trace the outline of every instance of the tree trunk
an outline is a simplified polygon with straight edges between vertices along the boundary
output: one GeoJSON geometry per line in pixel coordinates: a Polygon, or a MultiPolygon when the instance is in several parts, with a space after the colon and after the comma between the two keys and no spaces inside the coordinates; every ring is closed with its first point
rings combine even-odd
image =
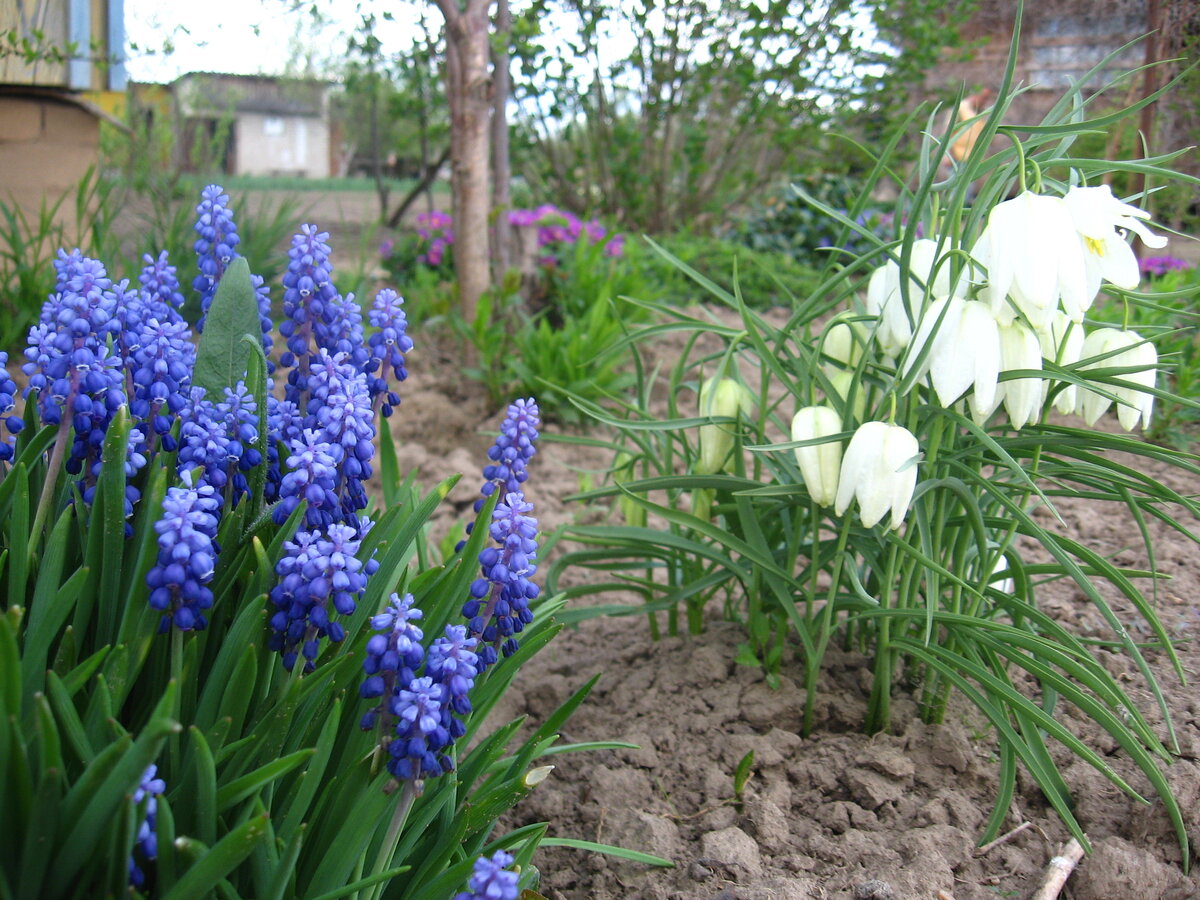
{"type": "Polygon", "coordinates": [[[513,231],[507,215],[511,207],[511,169],[507,115],[507,104],[510,94],[510,41],[512,24],[509,0],[497,0],[495,23],[495,41],[492,47],[492,59],[494,96],[491,125],[493,171],[492,192],[494,280],[499,285],[503,276],[514,264],[513,231]]]}
{"type": "Polygon", "coordinates": [[[470,0],[461,12],[452,0],[437,0],[446,22],[447,87],[450,115],[455,270],[458,282],[460,312],[469,323],[475,320],[480,298],[490,284],[488,219],[489,203],[489,132],[491,108],[491,86],[488,68],[489,58],[487,1],[470,0]]]}

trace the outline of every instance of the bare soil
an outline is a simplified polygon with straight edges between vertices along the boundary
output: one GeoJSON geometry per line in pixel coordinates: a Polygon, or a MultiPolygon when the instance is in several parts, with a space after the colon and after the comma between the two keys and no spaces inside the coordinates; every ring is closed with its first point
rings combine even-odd
{"type": "MultiPolygon", "coordinates": [[[[657,854],[676,863],[669,870],[571,849],[545,848],[534,861],[542,875],[540,892],[550,900],[817,900],[987,900],[1032,897],[1069,834],[1024,772],[1003,830],[1022,829],[990,850],[976,846],[996,798],[998,766],[994,734],[966,702],[953,705],[944,725],[922,724],[912,696],[896,695],[892,734],[861,734],[871,677],[868,659],[851,654],[831,653],[820,684],[818,730],[808,739],[800,737],[802,667],[798,660],[785,661],[781,688],[769,689],[759,671],[732,663],[740,627],[714,619],[701,636],[651,640],[644,617],[595,618],[561,634],[522,670],[497,717],[543,719],[592,675],[603,672],[596,689],[565,727],[565,740],[629,740],[641,749],[559,755],[554,773],[517,809],[512,825],[548,820],[553,836],[584,838],[657,854]],[[733,795],[734,767],[752,749],[754,768],[740,804],[733,795]]],[[[1161,803],[1139,804],[1065,750],[1056,756],[1093,849],[1070,878],[1061,896],[1073,900],[1129,900],[1200,897],[1198,869],[1185,876],[1173,831],[1161,803]]],[[[466,472],[435,528],[451,528],[477,495],[479,465],[504,414],[458,374],[457,360],[418,336],[401,407],[392,421],[402,468],[415,470],[426,485],[455,472],[466,472]]],[[[1178,734],[1179,753],[1166,772],[1184,811],[1193,848],[1200,846],[1200,700],[1190,686],[1200,675],[1200,602],[1195,545],[1163,523],[1151,522],[1159,569],[1173,577],[1158,590],[1157,612],[1176,639],[1186,685],[1171,672],[1163,653],[1152,654],[1178,734]]],[[[581,473],[603,472],[608,460],[595,450],[543,440],[530,468],[529,494],[546,530],[575,519],[602,520],[606,511],[563,500],[579,489],[581,473]]],[[[1059,506],[1075,536],[1125,565],[1146,565],[1134,523],[1107,505],[1076,501],[1059,506]]],[[[1059,583],[1041,591],[1043,606],[1082,635],[1112,636],[1103,619],[1074,585],[1059,583]]],[[[1154,792],[1108,736],[1068,704],[1059,704],[1059,718],[1147,797],[1154,792]]],[[[1152,701],[1130,659],[1100,650],[1102,663],[1126,683],[1154,722],[1152,701]]],[[[1185,493],[1200,487],[1164,466],[1152,473],[1185,493]]],[[[1109,590],[1116,608],[1134,614],[1109,590]]]]}

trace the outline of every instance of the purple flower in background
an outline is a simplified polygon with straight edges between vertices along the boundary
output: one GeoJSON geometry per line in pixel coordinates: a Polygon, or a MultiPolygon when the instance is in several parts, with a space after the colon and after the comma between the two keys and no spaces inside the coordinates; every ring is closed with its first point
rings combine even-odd
{"type": "Polygon", "coordinates": [[[156,565],[147,573],[146,582],[151,589],[149,605],[164,614],[160,624],[160,633],[173,625],[181,630],[201,630],[208,624],[203,612],[212,606],[213,596],[209,585],[213,576],[218,550],[215,542],[220,504],[216,490],[209,484],[192,485],[190,477],[185,475],[185,486],[169,488],[164,502],[162,516],[155,525],[159,550],[156,565]]]}
{"type": "Polygon", "coordinates": [[[139,785],[132,796],[132,802],[136,808],[145,802],[145,815],[138,829],[132,855],[128,862],[128,876],[130,884],[137,888],[143,887],[145,883],[145,875],[138,862],[154,861],[157,857],[157,797],[163,794],[166,789],[165,781],[157,776],[157,766],[152,764],[144,772],[139,785]]]}
{"type": "Polygon", "coordinates": [[[194,244],[200,274],[193,280],[193,287],[201,297],[201,316],[196,329],[202,333],[205,317],[214,297],[219,280],[231,261],[238,255],[236,249],[240,241],[229,204],[229,197],[219,185],[211,184],[202,189],[200,203],[196,206],[197,221],[194,228],[198,236],[194,244]]]}
{"type": "Polygon", "coordinates": [[[519,874],[508,869],[514,862],[513,856],[503,851],[498,851],[490,858],[481,855],[475,862],[472,874],[468,882],[468,891],[457,893],[452,900],[517,900],[519,889],[519,874]]]}
{"type": "Polygon", "coordinates": [[[1192,268],[1192,264],[1182,259],[1167,255],[1162,256],[1142,258],[1139,262],[1139,267],[1143,275],[1154,277],[1162,276],[1172,271],[1182,271],[1192,268]]]}

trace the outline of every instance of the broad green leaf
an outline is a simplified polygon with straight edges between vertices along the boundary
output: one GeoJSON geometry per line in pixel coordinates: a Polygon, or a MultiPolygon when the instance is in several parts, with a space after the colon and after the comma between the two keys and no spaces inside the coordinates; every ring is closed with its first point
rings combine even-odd
{"type": "Polygon", "coordinates": [[[223,399],[225,389],[245,381],[252,349],[241,339],[245,336],[256,342],[261,333],[257,301],[250,275],[249,265],[242,256],[230,262],[222,276],[205,320],[205,326],[198,348],[191,384],[205,390],[210,401],[217,402],[223,399]]]}

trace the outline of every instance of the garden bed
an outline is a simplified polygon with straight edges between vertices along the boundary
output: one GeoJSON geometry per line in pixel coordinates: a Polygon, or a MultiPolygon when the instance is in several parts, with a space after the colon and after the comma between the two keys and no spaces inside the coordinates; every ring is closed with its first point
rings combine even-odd
{"type": "MultiPolygon", "coordinates": [[[[548,820],[552,836],[582,838],[654,853],[676,862],[667,870],[568,849],[544,849],[535,860],[542,873],[541,893],[552,900],[667,898],[954,898],[1029,897],[1070,835],[1023,772],[1003,830],[1023,829],[985,852],[975,848],[998,790],[994,734],[967,703],[953,704],[943,725],[922,724],[913,697],[900,692],[893,703],[893,733],[869,736],[860,733],[872,679],[868,660],[852,653],[832,652],[822,675],[815,734],[799,737],[803,673],[797,660],[785,660],[781,689],[769,689],[758,670],[733,664],[739,627],[718,622],[696,637],[651,640],[644,616],[593,619],[563,633],[523,668],[496,716],[540,721],[592,675],[602,673],[598,686],[565,728],[566,740],[627,740],[641,749],[559,756],[555,772],[515,812],[512,824],[548,820]],[[734,769],[750,750],[755,761],[740,804],[734,794],[734,769]]],[[[1183,875],[1175,836],[1161,804],[1139,805],[1065,750],[1055,757],[1074,796],[1076,814],[1095,849],[1071,877],[1063,896],[1083,900],[1118,897],[1181,898],[1200,895],[1200,877],[1183,875]]],[[[402,471],[412,468],[426,487],[452,472],[467,472],[435,528],[450,529],[454,514],[465,515],[478,487],[473,472],[501,412],[489,409],[480,389],[457,376],[457,362],[418,338],[400,412],[392,419],[402,471]]],[[[1180,664],[1190,683],[1200,676],[1195,545],[1162,523],[1151,522],[1159,570],[1172,578],[1158,587],[1157,612],[1177,640],[1180,664]]],[[[594,449],[544,440],[532,465],[528,492],[546,529],[577,519],[600,520],[607,511],[564,501],[608,461],[594,449]]],[[[1147,653],[1161,675],[1178,736],[1179,758],[1166,770],[1185,815],[1193,848],[1200,843],[1200,703],[1171,672],[1163,653],[1147,653]]],[[[1106,507],[1073,500],[1059,507],[1072,534],[1123,565],[1146,565],[1135,524],[1106,507]]],[[[1074,586],[1064,582],[1041,588],[1042,605],[1078,635],[1109,638],[1105,622],[1074,586]]],[[[1150,788],[1107,735],[1066,703],[1055,714],[1141,792],[1150,788]]],[[[1100,650],[1101,660],[1128,688],[1154,723],[1153,703],[1131,660],[1100,650]]],[[[1185,494],[1200,487],[1182,482],[1178,468],[1152,473],[1185,494]]]]}

